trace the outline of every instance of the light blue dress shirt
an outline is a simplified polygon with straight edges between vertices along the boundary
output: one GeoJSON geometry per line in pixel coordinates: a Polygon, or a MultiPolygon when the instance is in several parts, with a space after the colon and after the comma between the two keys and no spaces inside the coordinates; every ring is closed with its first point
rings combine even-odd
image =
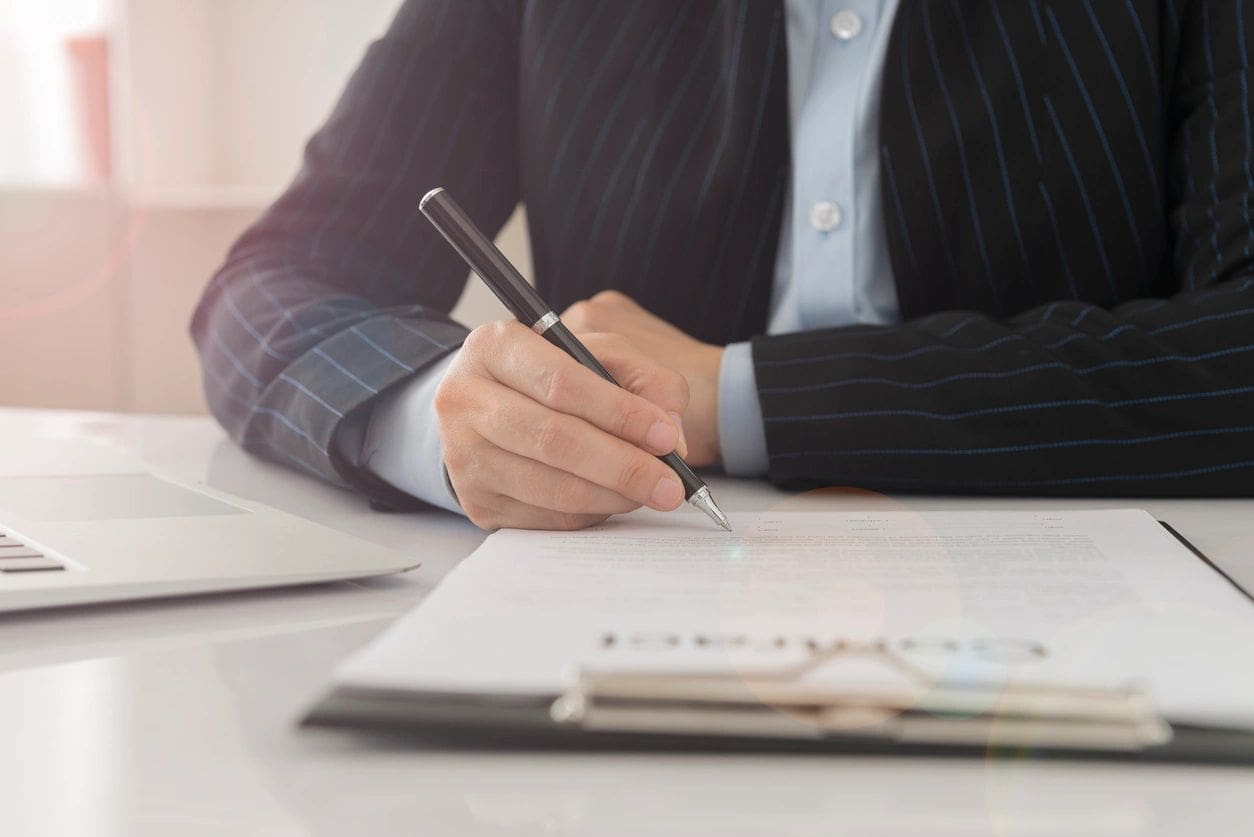
{"type": "MultiPolygon", "coordinates": [[[[790,116],[793,178],[783,219],[767,333],[783,333],[858,323],[892,323],[900,317],[882,221],[878,156],[878,114],[883,61],[899,0],[786,0],[790,116]]],[[[436,388],[451,363],[452,356],[382,400],[374,410],[362,448],[366,464],[379,478],[422,500],[453,511],[461,510],[444,476],[442,453],[433,403],[436,388]]],[[[719,385],[719,427],[723,466],[730,475],[757,476],[767,472],[768,456],[750,349],[748,342],[729,345],[723,355],[719,385]]]]}
{"type": "MultiPolygon", "coordinates": [[[[878,147],[878,115],[883,62],[899,0],[788,0],[786,29],[789,57],[789,98],[792,145],[792,183],[782,222],[767,334],[786,333],[858,323],[892,323],[900,317],[883,224],[878,147]]],[[[719,385],[719,426],[722,461],[728,474],[754,476],[766,473],[768,458],[763,419],[757,393],[750,346],[748,342],[729,345],[723,355],[719,385]]]]}

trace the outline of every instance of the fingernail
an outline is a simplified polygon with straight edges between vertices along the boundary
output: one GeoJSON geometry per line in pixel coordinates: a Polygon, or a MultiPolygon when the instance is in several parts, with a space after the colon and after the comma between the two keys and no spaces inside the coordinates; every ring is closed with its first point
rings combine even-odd
{"type": "Polygon", "coordinates": [[[679,434],[675,427],[666,422],[657,421],[650,427],[645,440],[651,450],[663,453],[668,453],[675,450],[679,434]]]}
{"type": "Polygon", "coordinates": [[[661,510],[670,510],[677,507],[682,502],[684,493],[683,488],[679,481],[673,477],[667,476],[659,480],[652,494],[650,505],[661,510]]]}
{"type": "Polygon", "coordinates": [[[669,412],[670,417],[674,420],[676,426],[679,430],[679,439],[675,449],[682,458],[688,456],[688,447],[686,441],[686,435],[683,429],[683,420],[680,414],[673,412],[669,412]]]}

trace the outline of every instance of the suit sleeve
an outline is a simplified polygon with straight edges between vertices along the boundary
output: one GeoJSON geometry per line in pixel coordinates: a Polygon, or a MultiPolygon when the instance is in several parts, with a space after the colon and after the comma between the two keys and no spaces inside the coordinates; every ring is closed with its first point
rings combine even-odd
{"type": "Polygon", "coordinates": [[[438,361],[461,343],[466,331],[447,316],[463,289],[467,269],[418,212],[419,199],[434,186],[446,186],[487,229],[499,229],[519,199],[516,130],[516,9],[496,0],[407,0],[383,38],[371,45],[326,123],[307,144],[302,168],[287,191],[236,243],[200,300],[190,328],[201,357],[205,390],[211,410],[238,444],[260,456],[362,491],[388,505],[408,505],[412,501],[342,455],[338,434],[351,427],[358,438],[374,400],[438,361]]]}
{"type": "Polygon", "coordinates": [[[1009,494],[1161,496],[1248,496],[1254,493],[1254,277],[1250,220],[1254,189],[1251,173],[1251,90],[1248,54],[1254,29],[1238,3],[1189,3],[1170,91],[1168,208],[1175,286],[1184,290],[1171,298],[1133,300],[1109,310],[1073,301],[1050,304],[1005,321],[970,312],[940,313],[893,327],[858,327],[758,338],[754,342],[755,367],[774,483],[789,485],[852,485],[874,490],[1009,494]]]}

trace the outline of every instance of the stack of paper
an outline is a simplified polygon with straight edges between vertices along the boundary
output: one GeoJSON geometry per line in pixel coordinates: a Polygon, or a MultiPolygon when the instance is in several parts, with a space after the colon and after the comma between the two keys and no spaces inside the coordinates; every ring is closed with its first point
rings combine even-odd
{"type": "MultiPolygon", "coordinates": [[[[552,701],[580,670],[767,671],[798,663],[837,644],[879,644],[944,683],[1021,684],[1143,689],[1172,723],[1254,730],[1254,604],[1143,510],[1059,512],[952,512],[764,513],[733,516],[734,534],[716,532],[694,515],[617,519],[595,530],[572,533],[505,531],[492,535],[417,608],[338,670],[338,689],[408,695],[552,701]]],[[[872,669],[846,666],[827,676],[874,680],[872,669]]]]}

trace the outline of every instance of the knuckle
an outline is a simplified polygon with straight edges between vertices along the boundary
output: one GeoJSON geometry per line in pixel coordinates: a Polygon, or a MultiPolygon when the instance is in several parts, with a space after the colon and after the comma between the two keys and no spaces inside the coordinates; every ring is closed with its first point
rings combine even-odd
{"type": "Polygon", "coordinates": [[[642,397],[656,396],[660,392],[664,392],[666,388],[665,383],[660,375],[660,367],[650,364],[634,367],[630,382],[631,391],[642,397]]]}
{"type": "Polygon", "coordinates": [[[529,326],[525,326],[515,319],[509,319],[496,321],[495,325],[496,329],[496,338],[501,341],[509,341],[509,345],[515,345],[518,339],[522,336],[530,335],[534,336],[534,333],[529,326]]]}
{"type": "Polygon", "coordinates": [[[474,328],[466,337],[463,342],[463,351],[473,355],[477,355],[483,352],[492,340],[492,330],[494,324],[488,323],[474,328]]]}
{"type": "Polygon", "coordinates": [[[576,369],[564,364],[548,371],[545,386],[544,403],[556,409],[560,409],[571,406],[577,403],[578,393],[577,374],[576,369]]]}
{"type": "Polygon", "coordinates": [[[551,500],[553,510],[563,514],[572,514],[578,512],[586,503],[586,487],[583,481],[573,475],[568,474],[561,476],[554,487],[551,500]]]}
{"type": "Polygon", "coordinates": [[[649,496],[652,486],[648,484],[649,478],[653,471],[653,461],[643,455],[630,457],[621,467],[617,484],[620,492],[626,496],[634,498],[649,496]]]}
{"type": "Polygon", "coordinates": [[[438,417],[445,418],[456,412],[461,405],[462,397],[461,388],[456,376],[446,376],[437,387],[434,395],[433,404],[438,417]]]}
{"type": "Polygon", "coordinates": [[[563,531],[572,531],[587,528],[605,521],[609,517],[598,515],[590,515],[559,513],[554,518],[552,522],[555,529],[563,531]]]}
{"type": "Polygon", "coordinates": [[[687,405],[690,398],[690,391],[688,381],[684,375],[667,367],[657,365],[643,371],[636,383],[640,391],[649,393],[649,399],[668,409],[678,408],[681,412],[687,405]]]}
{"type": "Polygon", "coordinates": [[[474,356],[481,357],[497,353],[499,349],[510,338],[511,326],[516,325],[513,321],[505,320],[497,320],[482,324],[471,331],[467,336],[463,344],[463,349],[468,348],[474,356]]]}
{"type": "Polygon", "coordinates": [[[654,417],[651,410],[635,403],[628,401],[623,407],[619,414],[619,425],[616,432],[619,437],[634,443],[641,442],[653,423],[654,417]]]}
{"type": "Polygon", "coordinates": [[[687,378],[683,375],[672,370],[667,370],[668,374],[671,379],[671,388],[681,407],[686,407],[690,399],[690,386],[687,378]]]}
{"type": "Polygon", "coordinates": [[[566,425],[555,416],[540,422],[536,427],[534,432],[535,436],[534,440],[535,448],[542,461],[551,462],[555,460],[561,452],[567,448],[569,435],[566,425]]]}
{"type": "Polygon", "coordinates": [[[581,330],[591,330],[594,325],[594,307],[590,301],[582,300],[570,306],[562,317],[569,327],[581,330]]]}
{"type": "Polygon", "coordinates": [[[605,289],[594,295],[590,300],[595,303],[614,306],[621,305],[628,300],[625,294],[613,289],[605,289]]]}
{"type": "Polygon", "coordinates": [[[463,498],[461,502],[462,508],[468,518],[473,524],[482,529],[488,530],[499,528],[495,513],[489,507],[475,499],[467,499],[463,498]]]}

